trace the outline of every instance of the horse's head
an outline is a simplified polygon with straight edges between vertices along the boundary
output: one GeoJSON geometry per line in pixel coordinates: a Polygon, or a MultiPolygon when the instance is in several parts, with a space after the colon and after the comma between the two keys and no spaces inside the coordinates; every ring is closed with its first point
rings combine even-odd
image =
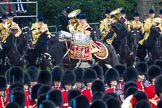
{"type": "Polygon", "coordinates": [[[29,49],[33,49],[34,47],[33,43],[32,42],[33,38],[32,40],[32,33],[29,27],[27,26],[22,28],[22,32],[24,36],[27,43],[27,45],[29,49]]]}
{"type": "Polygon", "coordinates": [[[141,37],[141,33],[139,29],[135,28],[130,31],[130,37],[131,35],[130,39],[131,37],[131,44],[132,42],[135,46],[138,45],[138,41],[139,41],[141,37]]]}

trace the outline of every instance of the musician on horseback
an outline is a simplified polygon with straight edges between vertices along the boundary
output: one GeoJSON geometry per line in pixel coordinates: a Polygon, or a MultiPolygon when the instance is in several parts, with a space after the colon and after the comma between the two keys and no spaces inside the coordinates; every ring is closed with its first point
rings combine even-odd
{"type": "MultiPolygon", "coordinates": [[[[5,57],[5,55],[10,47],[11,47],[12,39],[13,37],[11,36],[18,37],[19,37],[20,33],[21,35],[21,30],[18,25],[9,18],[8,20],[8,17],[5,13],[2,17],[2,23],[0,23],[0,35],[3,48],[1,55],[1,62],[5,57]],[[13,34],[12,35],[12,36],[9,35],[13,34]]],[[[10,13],[9,16],[10,18],[10,13]]]]}
{"type": "Polygon", "coordinates": [[[111,44],[111,42],[110,41],[106,41],[108,40],[106,39],[113,40],[114,37],[115,39],[116,34],[115,33],[112,29],[111,27],[112,19],[110,13],[111,13],[111,9],[109,8],[107,8],[105,12],[106,19],[105,17],[104,19],[100,21],[100,26],[101,40],[104,42],[108,42],[106,43],[111,44]]]}
{"type": "Polygon", "coordinates": [[[128,26],[128,31],[131,31],[133,29],[139,29],[139,31],[143,32],[143,23],[139,20],[139,16],[140,16],[138,12],[135,12],[133,15],[133,20],[131,21],[130,22],[128,26]]]}
{"type": "Polygon", "coordinates": [[[144,19],[144,33],[143,40],[142,38],[139,42],[137,54],[137,58],[138,56],[140,60],[143,61],[144,61],[144,58],[146,54],[146,49],[144,44],[147,39],[148,38],[151,31],[151,28],[153,25],[155,13],[154,9],[150,9],[149,12],[149,19],[148,17],[145,21],[144,19]]]}
{"type": "Polygon", "coordinates": [[[50,38],[51,37],[51,33],[49,32],[47,24],[44,22],[44,17],[42,16],[38,16],[37,22],[32,24],[31,30],[32,30],[33,45],[35,46],[36,54],[37,58],[36,62],[38,62],[40,58],[40,56],[45,46],[46,42],[46,40],[50,38]],[[40,38],[41,37],[43,38],[40,38]]]}

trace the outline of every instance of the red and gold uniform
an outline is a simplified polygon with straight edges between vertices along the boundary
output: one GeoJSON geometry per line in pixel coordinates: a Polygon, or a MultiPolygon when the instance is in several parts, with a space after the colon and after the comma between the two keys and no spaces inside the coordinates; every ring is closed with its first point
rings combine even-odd
{"type": "Polygon", "coordinates": [[[86,96],[89,102],[91,103],[92,101],[92,93],[91,89],[87,88],[86,88],[82,90],[82,95],[86,96]]]}
{"type": "Polygon", "coordinates": [[[34,104],[30,98],[30,94],[29,91],[25,91],[26,101],[26,108],[29,108],[34,104]]]}

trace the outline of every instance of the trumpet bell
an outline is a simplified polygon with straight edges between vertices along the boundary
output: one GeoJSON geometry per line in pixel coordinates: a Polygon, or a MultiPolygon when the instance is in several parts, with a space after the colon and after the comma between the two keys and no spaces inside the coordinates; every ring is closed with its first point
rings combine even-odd
{"type": "Polygon", "coordinates": [[[111,15],[115,15],[120,13],[120,11],[124,8],[120,7],[122,8],[118,8],[114,10],[109,14],[111,15]]]}
{"type": "Polygon", "coordinates": [[[77,9],[73,11],[68,14],[68,16],[69,18],[73,18],[77,16],[81,11],[80,9],[77,9]]]}

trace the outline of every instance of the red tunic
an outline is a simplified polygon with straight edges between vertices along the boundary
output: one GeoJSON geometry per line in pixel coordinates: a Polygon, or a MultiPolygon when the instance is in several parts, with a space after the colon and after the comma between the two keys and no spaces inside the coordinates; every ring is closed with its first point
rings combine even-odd
{"type": "Polygon", "coordinates": [[[139,90],[141,91],[145,91],[144,88],[144,82],[136,81],[136,84],[139,90]]]}
{"type": "Polygon", "coordinates": [[[104,91],[107,93],[111,92],[116,93],[116,89],[110,87],[106,87],[108,88],[104,91]]]}
{"type": "Polygon", "coordinates": [[[89,102],[91,103],[92,101],[92,91],[90,89],[86,88],[87,89],[82,90],[82,95],[86,96],[89,102]]]}
{"type": "Polygon", "coordinates": [[[60,108],[68,108],[68,91],[64,90],[62,90],[63,102],[63,106],[60,108]]]}
{"type": "Polygon", "coordinates": [[[5,93],[5,99],[6,97],[5,103],[4,101],[5,107],[9,102],[9,88],[10,87],[6,88],[5,93]]]}
{"type": "Polygon", "coordinates": [[[26,108],[30,108],[28,107],[33,105],[32,99],[31,101],[30,97],[30,93],[27,91],[25,91],[26,101],[26,108]]]}
{"type": "Polygon", "coordinates": [[[3,98],[4,97],[0,96],[0,108],[4,108],[4,105],[3,98]]]}

